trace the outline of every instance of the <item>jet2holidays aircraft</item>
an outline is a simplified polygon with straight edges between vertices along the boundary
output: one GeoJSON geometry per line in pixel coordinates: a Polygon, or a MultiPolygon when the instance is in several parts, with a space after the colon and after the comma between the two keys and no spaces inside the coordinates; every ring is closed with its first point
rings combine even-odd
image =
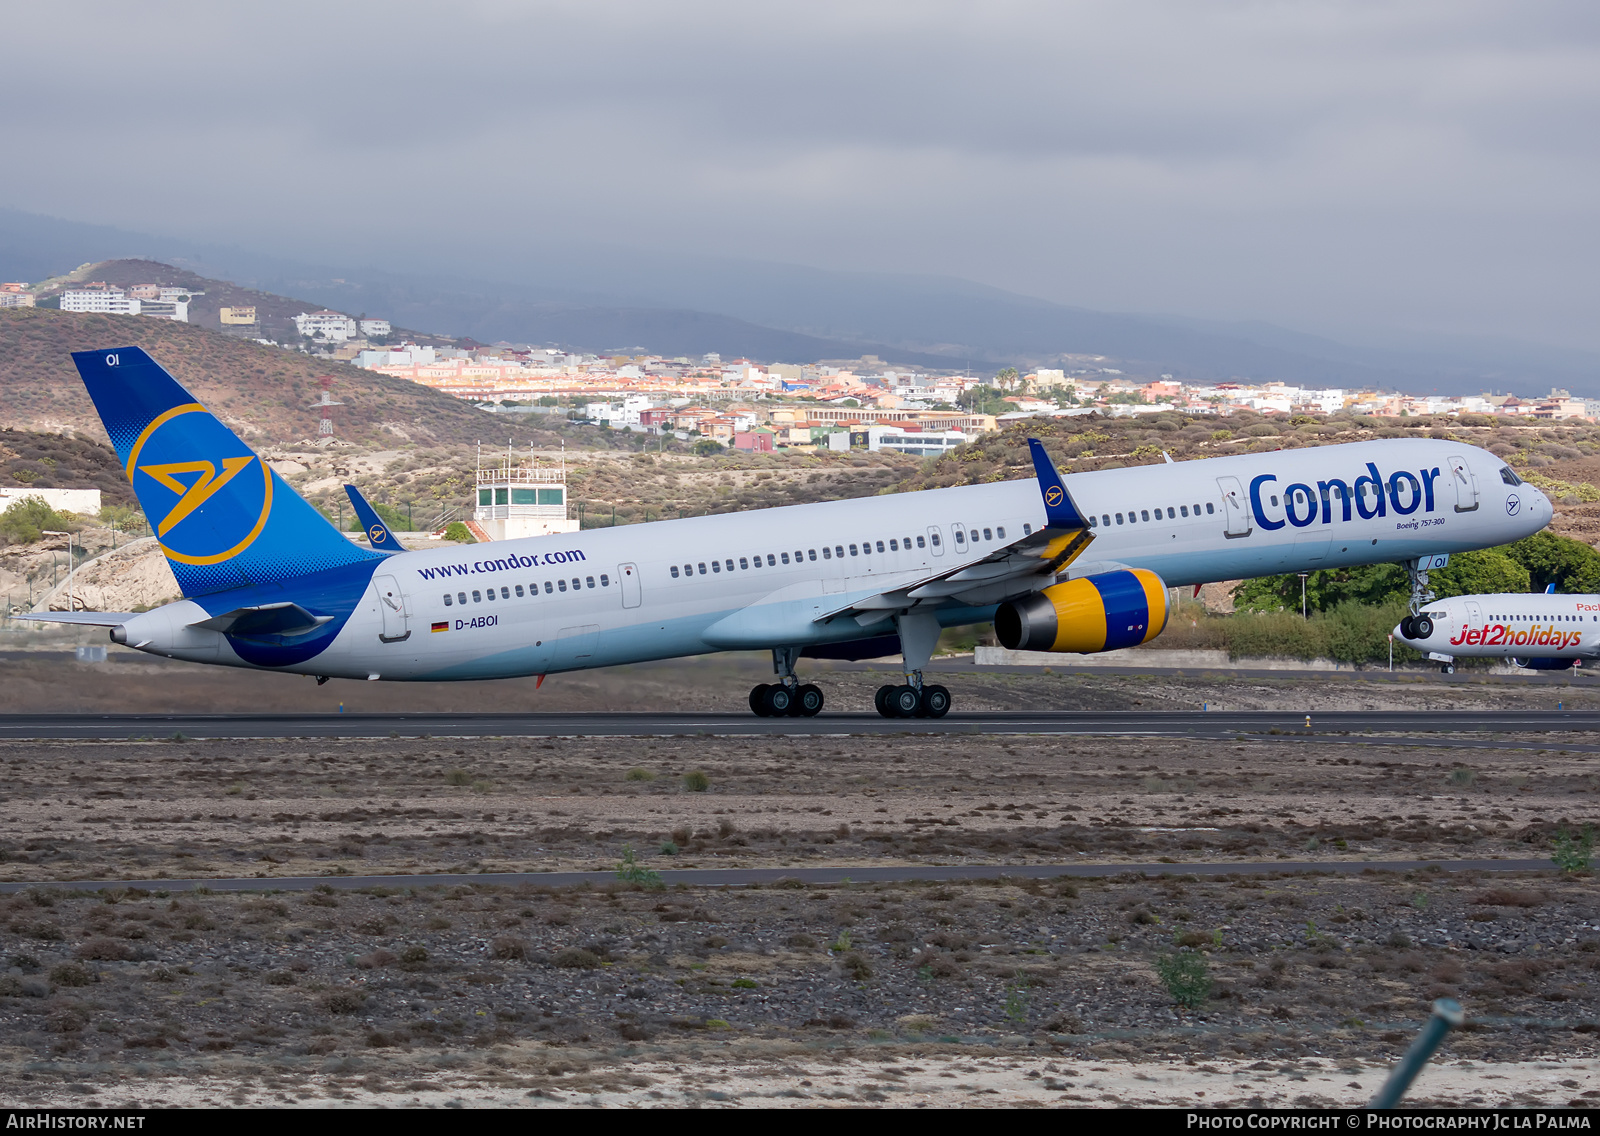
{"type": "Polygon", "coordinates": [[[1030,440],[1035,478],[428,550],[400,551],[386,534],[371,550],[352,543],[142,350],[125,346],[72,355],[185,598],[145,613],[41,613],[30,618],[109,627],[112,641],[165,657],[246,668],[365,680],[442,681],[538,675],[730,650],[771,650],[778,681],[752,689],[749,703],[759,715],[816,714],[824,693],[794,674],[802,652],[854,658],[902,654],[906,682],[879,689],[876,708],[886,717],[942,716],[950,709],[950,692],[922,675],[944,627],[991,621],[1008,649],[1093,653],[1149,642],[1165,627],[1171,586],[1388,561],[1403,562],[1413,578],[1413,613],[1427,598],[1427,567],[1449,552],[1499,545],[1535,532],[1550,520],[1551,504],[1492,453],[1456,442],[1426,439],[1379,440],[1060,476],[1038,440],[1030,440]]]}
{"type": "Polygon", "coordinates": [[[1401,620],[1394,633],[1441,665],[1441,670],[1451,674],[1456,657],[1503,658],[1520,667],[1536,670],[1564,670],[1600,656],[1600,594],[1555,594],[1552,587],[1544,593],[1469,594],[1431,602],[1426,610],[1401,620]]]}

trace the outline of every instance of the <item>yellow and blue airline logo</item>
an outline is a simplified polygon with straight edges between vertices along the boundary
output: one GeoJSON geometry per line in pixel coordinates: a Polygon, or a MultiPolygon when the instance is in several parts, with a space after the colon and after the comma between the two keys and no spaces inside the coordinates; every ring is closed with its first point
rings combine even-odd
{"type": "Polygon", "coordinates": [[[380,524],[371,524],[368,529],[368,534],[372,544],[375,546],[381,545],[387,538],[387,530],[380,524]]]}
{"type": "Polygon", "coordinates": [[[267,465],[198,403],[191,402],[164,410],[139,434],[128,454],[125,468],[136,493],[156,527],[156,534],[169,559],[192,565],[218,564],[239,555],[260,536],[267,523],[273,504],[273,478],[267,465]]]}

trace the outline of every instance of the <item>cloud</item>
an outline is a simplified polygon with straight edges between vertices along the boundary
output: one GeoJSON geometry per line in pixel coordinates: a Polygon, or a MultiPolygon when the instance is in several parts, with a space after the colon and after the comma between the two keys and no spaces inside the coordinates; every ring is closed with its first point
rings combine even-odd
{"type": "Polygon", "coordinates": [[[278,249],[316,260],[481,264],[486,272],[531,271],[551,243],[605,245],[628,257],[714,254],[821,266],[953,274],[1084,306],[1274,320],[1321,330],[1383,325],[1500,331],[1595,347],[1596,115],[1600,94],[1600,10],[1566,3],[1376,2],[861,3],[279,4],[262,7],[157,3],[94,12],[39,5],[12,11],[0,57],[29,110],[0,121],[0,141],[14,160],[8,205],[64,216],[278,249]]]}

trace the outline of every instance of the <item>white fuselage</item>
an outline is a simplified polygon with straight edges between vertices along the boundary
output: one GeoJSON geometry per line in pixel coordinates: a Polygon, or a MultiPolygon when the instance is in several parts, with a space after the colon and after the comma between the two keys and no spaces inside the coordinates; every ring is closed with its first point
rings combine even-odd
{"type": "MultiPolygon", "coordinates": [[[[1037,480],[1021,480],[669,521],[399,554],[378,565],[366,594],[332,643],[314,658],[277,669],[331,676],[412,680],[471,679],[547,673],[727,650],[822,644],[893,632],[894,622],[819,621],[831,611],[987,555],[1046,523],[1037,480]],[[388,607],[379,601],[384,588],[402,598],[388,607]]],[[[1068,574],[1077,577],[1122,567],[1149,568],[1171,586],[1387,561],[1504,544],[1536,531],[1550,520],[1550,503],[1536,490],[1503,473],[1505,462],[1487,451],[1449,441],[1404,438],[1066,475],[1066,486],[1081,513],[1092,515],[1094,539],[1068,574]]],[[[206,616],[202,605],[186,600],[130,622],[127,641],[173,656],[244,666],[222,635],[185,626],[206,616]],[[140,619],[162,633],[139,631],[140,619]]],[[[970,598],[934,611],[946,626],[986,620],[1000,597],[970,598]]]]}
{"type": "Polygon", "coordinates": [[[1406,638],[1397,626],[1394,635],[1414,648],[1437,657],[1543,658],[1574,659],[1600,657],[1600,596],[1575,594],[1509,593],[1460,596],[1428,603],[1425,612],[1433,623],[1433,633],[1425,639],[1406,638]]]}

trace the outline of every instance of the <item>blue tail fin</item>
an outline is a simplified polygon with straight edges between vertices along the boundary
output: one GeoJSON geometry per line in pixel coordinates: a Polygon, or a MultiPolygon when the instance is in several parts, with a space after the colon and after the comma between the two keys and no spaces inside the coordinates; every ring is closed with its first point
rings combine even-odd
{"type": "Polygon", "coordinates": [[[377,558],[377,554],[358,548],[275,474],[249,447],[207,410],[142,349],[132,346],[72,354],[75,363],[185,597],[288,580],[330,568],[377,558]]]}
{"type": "Polygon", "coordinates": [[[380,552],[401,552],[405,550],[375,510],[354,485],[346,484],[344,488],[372,547],[380,552]]]}

